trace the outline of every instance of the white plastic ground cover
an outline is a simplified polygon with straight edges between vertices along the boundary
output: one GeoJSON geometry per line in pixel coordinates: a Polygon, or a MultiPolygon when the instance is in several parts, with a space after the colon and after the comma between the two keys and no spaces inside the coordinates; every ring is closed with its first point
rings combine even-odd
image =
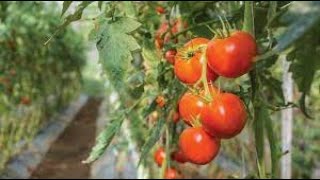
{"type": "Polygon", "coordinates": [[[88,99],[88,95],[80,95],[79,98],[72,102],[68,108],[63,111],[63,112],[53,119],[51,119],[47,125],[39,131],[38,135],[34,139],[26,148],[26,149],[22,151],[10,161],[7,165],[6,169],[3,174],[0,175],[0,179],[29,179],[32,173],[37,167],[45,156],[51,145],[59,136],[71,122],[79,111],[86,103],[88,99]]]}

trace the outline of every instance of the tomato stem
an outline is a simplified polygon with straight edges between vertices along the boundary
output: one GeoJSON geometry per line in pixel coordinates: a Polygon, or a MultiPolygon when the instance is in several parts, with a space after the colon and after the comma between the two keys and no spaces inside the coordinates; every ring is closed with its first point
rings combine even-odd
{"type": "Polygon", "coordinates": [[[202,51],[202,53],[200,61],[202,64],[202,72],[201,77],[200,79],[203,84],[205,92],[205,97],[211,101],[212,99],[209,88],[207,78],[207,61],[206,52],[207,46],[205,46],[202,51]]]}
{"type": "Polygon", "coordinates": [[[224,38],[227,37],[228,37],[229,33],[229,31],[228,31],[224,22],[220,15],[218,15],[218,17],[222,25],[222,29],[223,27],[222,32],[224,38]]]}

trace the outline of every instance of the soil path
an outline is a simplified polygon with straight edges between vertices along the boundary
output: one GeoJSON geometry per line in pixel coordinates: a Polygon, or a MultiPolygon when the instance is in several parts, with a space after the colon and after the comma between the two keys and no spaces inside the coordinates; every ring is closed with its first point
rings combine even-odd
{"type": "Polygon", "coordinates": [[[69,126],[61,136],[53,144],[43,160],[36,170],[34,172],[31,178],[34,179],[44,178],[45,179],[88,179],[90,174],[90,166],[82,164],[81,161],[85,159],[88,155],[95,141],[96,129],[96,121],[101,100],[99,99],[90,98],[86,104],[79,112],[69,126]]]}

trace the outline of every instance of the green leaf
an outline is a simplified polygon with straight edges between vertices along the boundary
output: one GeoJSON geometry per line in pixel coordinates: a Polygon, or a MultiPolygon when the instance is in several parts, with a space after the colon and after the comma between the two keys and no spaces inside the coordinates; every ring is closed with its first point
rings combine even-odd
{"type": "Polygon", "coordinates": [[[284,97],[282,89],[282,82],[279,80],[271,76],[271,74],[265,75],[268,73],[264,73],[259,76],[260,81],[261,79],[261,84],[263,84],[263,86],[267,87],[268,91],[268,92],[272,93],[272,95],[278,98],[283,105],[284,101],[284,97]]]}
{"type": "Polygon", "coordinates": [[[74,13],[70,15],[65,18],[64,23],[58,28],[63,28],[67,26],[68,25],[73,22],[81,19],[82,15],[83,12],[86,7],[92,3],[92,1],[84,1],[78,5],[75,12],[74,13]]]}
{"type": "Polygon", "coordinates": [[[136,16],[136,10],[132,1],[126,1],[122,2],[124,3],[124,10],[127,17],[135,18],[136,16]]]}
{"type": "Polygon", "coordinates": [[[151,104],[144,109],[142,113],[144,118],[145,118],[151,113],[155,110],[156,110],[157,104],[155,100],[156,99],[154,99],[151,104]]]}
{"type": "Polygon", "coordinates": [[[140,165],[144,159],[148,156],[149,153],[152,148],[160,138],[161,136],[161,132],[166,121],[165,118],[160,118],[157,122],[157,123],[154,128],[151,129],[148,136],[149,137],[146,142],[143,146],[141,152],[141,156],[138,165],[140,165]]]}
{"type": "Polygon", "coordinates": [[[73,22],[81,19],[82,15],[83,12],[86,7],[92,3],[92,1],[84,1],[78,5],[75,12],[72,14],[65,17],[64,21],[57,29],[53,34],[44,44],[47,45],[55,35],[56,35],[62,30],[68,26],[69,24],[73,22]]]}
{"type": "Polygon", "coordinates": [[[255,36],[254,21],[254,5],[253,1],[245,1],[247,2],[243,2],[245,3],[244,20],[243,26],[243,30],[250,33],[251,35],[255,36]]]}
{"type": "Polygon", "coordinates": [[[89,156],[83,163],[91,163],[97,160],[105,151],[111,142],[116,133],[120,130],[123,120],[124,122],[124,117],[119,117],[121,118],[116,118],[110,122],[110,123],[106,128],[105,130],[100,133],[96,140],[96,144],[93,148],[89,156]]]}
{"type": "Polygon", "coordinates": [[[298,42],[295,44],[296,50],[291,53],[291,65],[289,71],[293,73],[292,76],[298,86],[299,91],[303,93],[300,100],[299,104],[301,109],[306,116],[310,118],[310,116],[307,112],[305,102],[306,97],[310,92],[311,86],[314,79],[315,74],[320,68],[320,62],[318,58],[320,55],[320,49],[319,40],[320,26],[314,28],[298,42]]]}
{"type": "Polygon", "coordinates": [[[312,119],[312,117],[313,116],[309,115],[309,113],[306,106],[306,93],[302,93],[302,94],[299,101],[299,105],[302,112],[307,118],[312,119]]]}
{"type": "Polygon", "coordinates": [[[287,30],[283,34],[282,33],[278,39],[278,44],[274,47],[273,51],[277,53],[279,53],[289,47],[293,43],[301,37],[320,20],[320,12],[319,14],[320,6],[320,2],[314,1],[300,1],[302,2],[294,1],[296,2],[292,2],[292,4],[289,8],[288,12],[283,15],[282,18],[283,21],[290,24],[287,30]]]}
{"type": "Polygon", "coordinates": [[[64,1],[63,3],[63,7],[61,15],[62,17],[64,14],[68,9],[72,3],[74,1],[64,1]]]}
{"type": "Polygon", "coordinates": [[[134,19],[125,17],[110,19],[101,19],[99,27],[97,31],[97,48],[99,52],[99,59],[102,64],[105,71],[115,88],[120,90],[124,85],[123,83],[128,71],[131,66],[132,56],[132,52],[140,50],[140,46],[136,41],[130,34],[131,33],[139,28],[141,24],[134,19]]]}
{"type": "Polygon", "coordinates": [[[270,1],[269,4],[268,12],[267,17],[269,23],[275,16],[277,11],[277,1],[270,1]]]}

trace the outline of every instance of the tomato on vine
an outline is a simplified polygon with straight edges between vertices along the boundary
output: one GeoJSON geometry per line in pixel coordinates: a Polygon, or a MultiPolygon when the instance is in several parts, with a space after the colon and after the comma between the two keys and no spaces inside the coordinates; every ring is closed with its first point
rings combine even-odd
{"type": "Polygon", "coordinates": [[[183,119],[186,124],[191,125],[193,121],[199,118],[202,110],[205,104],[204,100],[198,95],[194,94],[191,92],[186,92],[182,97],[179,102],[179,112],[182,119],[183,119]]]}
{"type": "Polygon", "coordinates": [[[176,150],[178,151],[174,151],[171,155],[171,159],[179,163],[184,163],[188,162],[188,161],[185,156],[181,150],[176,150]]]}
{"type": "Polygon", "coordinates": [[[249,33],[241,31],[237,31],[232,33],[229,37],[223,39],[219,38],[215,38],[208,43],[207,52],[206,50],[207,56],[208,64],[211,69],[216,73],[221,76],[231,78],[235,78],[243,75],[244,74],[248,73],[253,63],[255,57],[257,53],[257,46],[255,40],[249,33]]]}
{"type": "MultiPolygon", "coordinates": [[[[182,82],[188,84],[193,84],[197,82],[200,78],[202,74],[203,61],[202,58],[205,49],[209,40],[205,38],[194,38],[188,42],[181,48],[178,51],[175,57],[174,71],[178,79],[182,82]]],[[[209,70],[207,70],[207,75],[210,79],[210,80],[214,81],[217,77],[213,71],[209,70]]]]}
{"type": "Polygon", "coordinates": [[[210,162],[216,157],[219,151],[220,147],[220,140],[215,138],[211,136],[205,131],[200,127],[196,127],[198,128],[189,128],[184,130],[181,134],[179,140],[179,146],[182,152],[188,160],[189,162],[200,165],[208,164],[210,162]]]}
{"type": "Polygon", "coordinates": [[[167,170],[166,168],[165,175],[165,179],[177,179],[181,178],[181,176],[179,172],[174,168],[168,168],[167,170]]]}
{"type": "Polygon", "coordinates": [[[216,95],[212,101],[204,106],[201,117],[203,128],[210,134],[219,138],[229,139],[235,136],[241,132],[245,125],[247,116],[246,109],[241,99],[237,96],[233,94],[229,93],[223,93],[216,95]]]}
{"type": "MultiPolygon", "coordinates": [[[[186,124],[190,125],[194,122],[192,121],[198,120],[200,119],[203,108],[205,106],[206,102],[205,92],[203,89],[198,93],[188,91],[183,95],[179,101],[178,107],[179,109],[179,114],[186,124]]],[[[210,84],[209,87],[209,92],[211,96],[215,96],[218,92],[218,89],[214,86],[210,84]]]]}
{"type": "Polygon", "coordinates": [[[166,156],[165,151],[163,147],[160,147],[155,151],[154,156],[154,160],[159,167],[163,165],[162,164],[166,156]]]}

